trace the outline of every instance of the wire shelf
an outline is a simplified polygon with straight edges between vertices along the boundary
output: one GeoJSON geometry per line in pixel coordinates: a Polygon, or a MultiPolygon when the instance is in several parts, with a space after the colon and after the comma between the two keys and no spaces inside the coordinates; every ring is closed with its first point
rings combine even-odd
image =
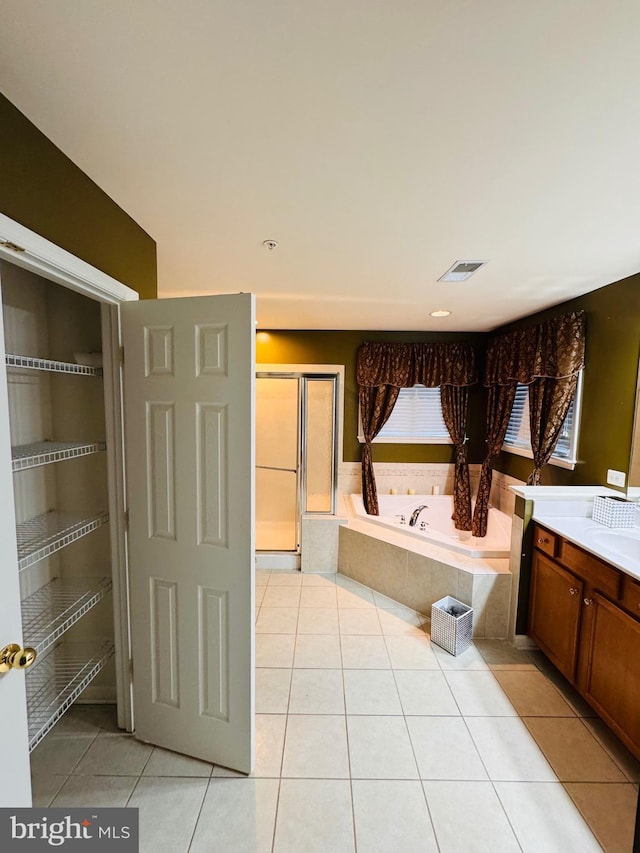
{"type": "Polygon", "coordinates": [[[111,578],[85,578],[63,579],[57,578],[22,601],[22,617],[23,635],[27,644],[35,648],[38,654],[42,654],[74,624],[102,599],[112,587],[111,578]]]}
{"type": "Polygon", "coordinates": [[[40,466],[100,452],[106,449],[106,442],[65,442],[43,441],[39,442],[12,447],[12,470],[16,472],[40,466]]]}
{"type": "Polygon", "coordinates": [[[77,514],[50,511],[23,522],[16,527],[18,551],[18,567],[21,571],[88,534],[102,525],[107,523],[109,519],[108,513],[102,511],[89,516],[77,514]]]}
{"type": "Polygon", "coordinates": [[[29,738],[29,746],[30,752],[37,746],[89,684],[104,667],[115,651],[112,641],[99,643],[58,644],[45,658],[38,660],[26,673],[26,684],[29,738]]]}
{"type": "Polygon", "coordinates": [[[7,367],[23,368],[53,372],[57,372],[97,376],[102,376],[102,368],[91,367],[86,365],[56,361],[52,360],[12,354],[5,354],[5,362],[7,367]]]}

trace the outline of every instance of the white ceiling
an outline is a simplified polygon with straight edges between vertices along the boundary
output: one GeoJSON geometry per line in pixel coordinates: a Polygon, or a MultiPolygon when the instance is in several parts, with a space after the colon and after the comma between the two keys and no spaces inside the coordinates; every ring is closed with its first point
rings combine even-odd
{"type": "Polygon", "coordinates": [[[266,328],[333,329],[486,330],[640,271],[640,1],[632,0],[270,0],[2,0],[0,30],[0,90],[143,227],[158,243],[159,292],[162,296],[244,291],[257,293],[259,326],[266,328]],[[461,258],[490,262],[464,284],[442,284],[436,279],[461,258]],[[444,307],[454,313],[436,321],[428,313],[444,307]],[[267,238],[279,241],[273,252],[262,245],[267,238]]]}

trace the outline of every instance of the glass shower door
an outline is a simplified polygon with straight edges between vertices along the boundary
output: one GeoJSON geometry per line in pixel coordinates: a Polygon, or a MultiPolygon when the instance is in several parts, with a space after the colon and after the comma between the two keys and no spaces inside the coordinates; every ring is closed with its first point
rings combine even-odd
{"type": "Polygon", "coordinates": [[[298,503],[299,435],[299,379],[294,377],[257,376],[256,384],[256,551],[297,551],[299,547],[298,522],[300,513],[298,503]]]}
{"type": "Polygon", "coordinates": [[[304,385],[303,400],[303,449],[302,454],[304,470],[302,512],[330,514],[335,510],[335,446],[336,416],[335,412],[336,378],[332,376],[305,376],[303,380],[304,385]]]}

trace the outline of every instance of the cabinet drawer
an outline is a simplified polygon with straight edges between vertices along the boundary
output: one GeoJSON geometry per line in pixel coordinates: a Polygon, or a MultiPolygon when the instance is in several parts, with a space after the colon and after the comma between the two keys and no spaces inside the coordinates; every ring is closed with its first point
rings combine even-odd
{"type": "Polygon", "coordinates": [[[555,534],[535,524],[534,531],[534,547],[553,557],[556,552],[556,542],[560,540],[555,534]]]}
{"type": "Polygon", "coordinates": [[[565,566],[573,571],[593,587],[614,600],[620,599],[622,580],[622,573],[613,567],[601,561],[597,558],[562,538],[559,542],[559,551],[558,558],[565,566]]]}
{"type": "Polygon", "coordinates": [[[640,619],[640,583],[629,576],[625,575],[623,579],[622,590],[622,602],[625,608],[631,613],[640,619]]]}

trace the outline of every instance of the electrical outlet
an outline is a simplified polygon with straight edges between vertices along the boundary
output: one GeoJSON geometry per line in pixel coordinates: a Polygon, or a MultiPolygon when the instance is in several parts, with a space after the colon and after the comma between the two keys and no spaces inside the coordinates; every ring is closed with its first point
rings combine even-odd
{"type": "Polygon", "coordinates": [[[607,483],[614,486],[623,487],[625,486],[626,474],[623,472],[612,469],[608,469],[607,474],[607,483]]]}

